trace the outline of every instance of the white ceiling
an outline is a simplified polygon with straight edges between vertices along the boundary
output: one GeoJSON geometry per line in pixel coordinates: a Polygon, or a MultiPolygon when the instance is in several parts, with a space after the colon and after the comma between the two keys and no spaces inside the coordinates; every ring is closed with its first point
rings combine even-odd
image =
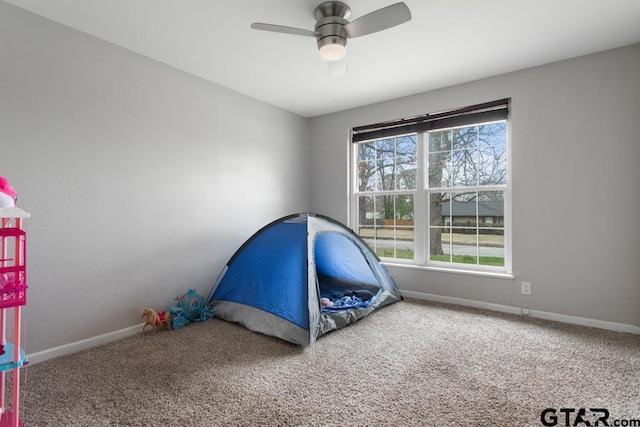
{"type": "MultiPolygon", "coordinates": [[[[312,11],[322,0],[4,0],[10,3],[208,80],[306,117],[311,117],[461,83],[576,56],[640,42],[640,0],[405,0],[414,17],[410,22],[381,32],[350,40],[346,61],[348,73],[341,77],[332,77],[327,65],[318,55],[315,39],[311,38],[252,30],[250,24],[256,21],[312,29],[315,23],[312,11]]],[[[397,0],[344,0],[352,9],[351,20],[393,3],[397,0]]]]}

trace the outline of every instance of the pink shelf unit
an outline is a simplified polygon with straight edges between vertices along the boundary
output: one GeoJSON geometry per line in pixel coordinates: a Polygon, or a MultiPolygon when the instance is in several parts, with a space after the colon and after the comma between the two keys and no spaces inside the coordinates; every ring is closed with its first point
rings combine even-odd
{"type": "Polygon", "coordinates": [[[24,350],[21,347],[21,308],[27,303],[26,234],[22,226],[23,218],[30,218],[29,214],[15,207],[0,208],[0,348],[1,352],[0,357],[0,427],[20,427],[24,425],[20,417],[20,369],[28,363],[24,350]],[[11,407],[7,408],[5,404],[5,381],[7,372],[11,372],[13,381],[11,407]],[[7,342],[7,310],[13,311],[13,342],[7,342]]]}
{"type": "Polygon", "coordinates": [[[8,227],[6,228],[0,228],[0,240],[5,250],[1,259],[0,257],[0,309],[18,306],[22,306],[26,304],[27,285],[26,282],[26,233],[21,229],[14,227],[8,227]]]}

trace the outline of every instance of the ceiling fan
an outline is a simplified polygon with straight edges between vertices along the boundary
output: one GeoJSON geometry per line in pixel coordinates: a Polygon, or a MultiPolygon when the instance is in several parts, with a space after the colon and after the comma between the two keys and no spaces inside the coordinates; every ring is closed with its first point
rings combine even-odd
{"type": "Polygon", "coordinates": [[[257,22],[250,25],[252,29],[276,32],[304,36],[315,37],[321,57],[327,61],[339,61],[345,57],[347,41],[351,38],[355,38],[390,28],[411,20],[411,12],[405,3],[399,2],[374,11],[350,22],[351,10],[347,4],[339,1],[328,1],[317,6],[314,12],[316,23],[313,31],[299,28],[257,22]]]}

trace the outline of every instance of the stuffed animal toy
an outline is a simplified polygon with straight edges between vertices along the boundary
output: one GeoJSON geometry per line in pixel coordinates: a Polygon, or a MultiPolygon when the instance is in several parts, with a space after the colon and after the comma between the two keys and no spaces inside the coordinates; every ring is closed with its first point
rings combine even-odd
{"type": "Polygon", "coordinates": [[[320,299],[320,302],[322,307],[332,307],[334,306],[334,302],[329,299],[329,298],[324,297],[320,299]]]}
{"type": "Polygon", "coordinates": [[[15,190],[11,186],[6,178],[0,175],[0,208],[7,207],[14,207],[16,203],[17,199],[17,195],[15,190]]]}
{"type": "Polygon", "coordinates": [[[151,326],[153,335],[154,333],[155,335],[156,329],[165,329],[170,330],[170,314],[164,311],[157,313],[152,309],[148,308],[144,308],[142,312],[142,317],[146,319],[146,321],[142,328],[143,334],[146,335],[146,330],[144,329],[148,326],[151,326]]]}

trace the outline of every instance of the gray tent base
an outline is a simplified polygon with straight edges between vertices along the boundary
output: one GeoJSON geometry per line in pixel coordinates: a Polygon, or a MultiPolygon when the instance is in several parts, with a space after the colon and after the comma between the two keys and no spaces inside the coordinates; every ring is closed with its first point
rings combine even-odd
{"type": "MultiPolygon", "coordinates": [[[[310,332],[278,316],[254,307],[229,301],[218,301],[212,304],[216,317],[227,321],[241,324],[249,330],[278,338],[302,346],[307,346],[310,342],[310,332]]],[[[343,328],[367,316],[375,310],[383,306],[399,301],[401,298],[382,290],[374,302],[365,308],[355,308],[322,313],[318,323],[318,337],[335,330],[343,328]]]]}

